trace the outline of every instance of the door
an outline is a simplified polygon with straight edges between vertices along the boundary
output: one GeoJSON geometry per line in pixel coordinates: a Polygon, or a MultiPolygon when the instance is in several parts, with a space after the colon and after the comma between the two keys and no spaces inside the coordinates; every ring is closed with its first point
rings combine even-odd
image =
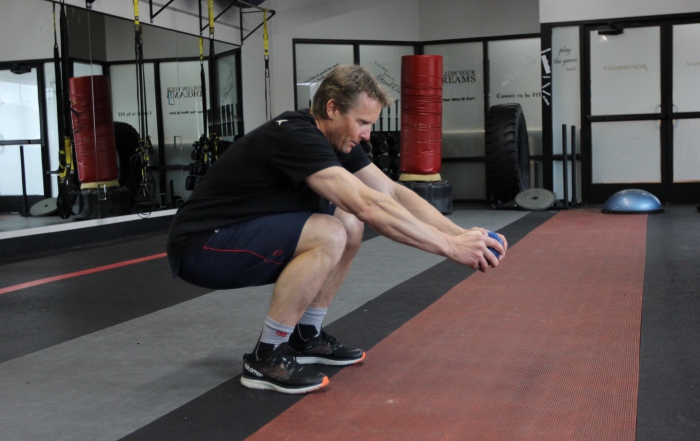
{"type": "Polygon", "coordinates": [[[670,111],[673,123],[670,128],[671,143],[673,150],[670,167],[672,174],[672,182],[670,192],[670,198],[672,202],[698,202],[700,197],[700,23],[687,23],[671,25],[672,57],[672,87],[672,103],[670,111]]]}
{"type": "Polygon", "coordinates": [[[584,175],[589,185],[589,202],[603,204],[611,194],[626,188],[640,188],[651,192],[663,202],[691,202],[700,198],[700,146],[696,141],[700,132],[700,92],[696,91],[700,84],[700,56],[697,49],[700,42],[700,24],[675,24],[666,22],[631,25],[588,26],[585,33],[588,64],[588,93],[586,126],[588,154],[584,166],[584,175]]]}

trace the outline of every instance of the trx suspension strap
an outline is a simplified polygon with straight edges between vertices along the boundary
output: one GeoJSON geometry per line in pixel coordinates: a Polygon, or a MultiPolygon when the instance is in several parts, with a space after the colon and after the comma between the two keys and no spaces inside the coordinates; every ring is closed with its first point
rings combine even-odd
{"type": "MultiPolygon", "coordinates": [[[[199,47],[200,51],[200,77],[202,98],[203,120],[204,127],[203,132],[199,139],[192,144],[191,158],[195,161],[190,166],[190,173],[186,179],[185,186],[186,190],[192,191],[218,158],[219,138],[214,129],[217,125],[218,111],[213,92],[211,98],[211,111],[207,112],[206,76],[204,70],[203,29],[200,29],[199,47]]],[[[212,83],[216,67],[215,63],[214,34],[214,21],[213,0],[207,0],[208,8],[210,49],[209,53],[208,66],[211,90],[215,90],[212,83]]],[[[199,14],[201,27],[202,16],[201,1],[199,1],[199,14]]]]}
{"type": "Polygon", "coordinates": [[[202,99],[203,119],[203,136],[206,136],[208,132],[207,106],[206,99],[206,81],[204,69],[203,41],[204,39],[200,36],[199,40],[200,62],[200,78],[202,99]]]}
{"type": "MultiPolygon", "coordinates": [[[[64,126],[62,81],[61,68],[61,61],[59,53],[56,20],[55,3],[53,3],[53,14],[54,36],[54,56],[55,80],[57,112],[58,126],[59,146],[63,145],[65,131],[64,126]]],[[[66,163],[65,158],[62,154],[59,158],[59,170],[61,182],[65,177],[66,171],[66,163]]]]}
{"type": "Polygon", "coordinates": [[[134,7],[135,51],[135,59],[137,90],[137,105],[139,132],[140,136],[138,147],[131,161],[140,161],[141,175],[140,187],[135,198],[136,205],[148,208],[152,211],[155,203],[154,192],[150,186],[150,155],[153,151],[152,143],[148,134],[148,124],[146,94],[145,73],[143,51],[143,39],[142,26],[139,20],[139,0],[133,0],[134,7]]]}
{"type": "MultiPolygon", "coordinates": [[[[202,99],[203,121],[203,137],[206,137],[208,134],[208,121],[207,114],[206,89],[206,79],[204,69],[204,62],[203,41],[202,30],[200,29],[199,45],[200,57],[200,78],[202,99]]],[[[199,9],[200,25],[201,26],[202,13],[201,6],[201,0],[198,0],[199,9]]]]}
{"type": "Polygon", "coordinates": [[[268,121],[272,119],[271,100],[271,87],[270,83],[269,60],[269,43],[267,21],[267,9],[263,9],[263,27],[264,49],[265,73],[265,92],[266,114],[266,118],[268,121]]]}
{"type": "Polygon", "coordinates": [[[218,105],[216,101],[215,93],[216,89],[215,85],[216,71],[215,51],[214,42],[214,19],[213,0],[208,0],[209,37],[209,47],[208,70],[210,85],[209,91],[210,99],[210,110],[209,131],[210,137],[212,132],[218,132],[217,126],[219,118],[218,105]]]}
{"type": "Polygon", "coordinates": [[[136,69],[137,91],[137,98],[139,133],[145,143],[149,138],[147,120],[147,108],[145,84],[145,72],[143,58],[143,40],[142,27],[139,19],[138,0],[134,0],[135,26],[135,61],[136,69]]]}
{"type": "Polygon", "coordinates": [[[210,47],[208,65],[210,84],[210,100],[211,116],[207,150],[208,150],[205,160],[205,164],[207,171],[218,158],[219,150],[220,131],[215,127],[220,127],[219,124],[220,117],[216,91],[216,82],[217,74],[214,41],[214,28],[215,20],[213,4],[215,0],[208,0],[209,37],[210,47]]]}
{"type": "Polygon", "coordinates": [[[54,12],[54,56],[56,80],[57,111],[59,131],[59,192],[57,200],[57,208],[61,218],[66,219],[71,216],[75,200],[74,195],[76,187],[75,179],[72,134],[71,108],[69,86],[70,69],[68,28],[64,2],[61,1],[60,11],[61,57],[59,63],[59,58],[55,22],[55,8],[54,12]]]}

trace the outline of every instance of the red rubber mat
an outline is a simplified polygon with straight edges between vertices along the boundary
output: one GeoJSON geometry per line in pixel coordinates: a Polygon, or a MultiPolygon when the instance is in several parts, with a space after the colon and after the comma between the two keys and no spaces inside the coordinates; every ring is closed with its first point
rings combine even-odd
{"type": "Polygon", "coordinates": [[[562,212],[518,242],[498,269],[473,275],[369,351],[365,363],[346,368],[332,378],[329,387],[309,395],[253,435],[248,439],[331,440],[351,439],[372,440],[635,440],[641,314],[647,216],[605,215],[595,211],[576,211],[562,212]]]}

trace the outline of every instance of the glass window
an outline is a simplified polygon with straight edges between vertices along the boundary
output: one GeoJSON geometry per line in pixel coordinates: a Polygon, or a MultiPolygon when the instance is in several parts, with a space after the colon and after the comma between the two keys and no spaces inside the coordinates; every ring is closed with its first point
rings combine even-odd
{"type": "Polygon", "coordinates": [[[591,106],[592,115],[634,114],[659,113],[661,100],[660,51],[660,28],[656,27],[624,28],[624,33],[619,35],[598,35],[597,31],[590,31],[591,106]]]}
{"type": "MultiPolygon", "coordinates": [[[[571,27],[554,28],[552,32],[552,67],[551,80],[552,84],[551,93],[553,140],[553,154],[562,154],[562,125],[580,127],[580,65],[579,42],[579,27],[571,27]]],[[[568,143],[570,153],[570,139],[568,143]]],[[[570,137],[570,128],[567,133],[570,137]]]]}
{"type": "Polygon", "coordinates": [[[221,107],[221,126],[218,131],[224,140],[233,141],[234,137],[238,135],[238,122],[240,103],[239,105],[238,90],[236,59],[236,54],[232,54],[217,59],[217,71],[219,98],[219,104],[221,107]]]}
{"type": "Polygon", "coordinates": [[[401,58],[406,55],[413,55],[415,52],[413,46],[387,45],[360,45],[360,64],[369,70],[388,91],[391,98],[395,101],[394,105],[389,108],[382,109],[379,119],[375,125],[375,130],[392,131],[399,130],[401,122],[400,117],[401,73],[401,58]]]}
{"type": "MultiPolygon", "coordinates": [[[[51,170],[58,170],[59,163],[58,152],[59,143],[58,130],[57,103],[55,73],[55,67],[53,62],[43,64],[45,84],[45,89],[47,108],[47,129],[49,157],[49,162],[51,170]]],[[[56,197],[58,194],[58,182],[54,175],[51,179],[52,192],[51,196],[56,197]]]]}
{"type": "Polygon", "coordinates": [[[657,121],[626,121],[624,122],[598,122],[592,124],[592,183],[597,184],[628,183],[661,183],[660,146],[660,130],[657,121]]]}
{"type": "Polygon", "coordinates": [[[36,69],[32,68],[30,73],[16,74],[8,70],[0,70],[0,140],[35,140],[40,139],[40,120],[36,69]]]}
{"type": "Polygon", "coordinates": [[[443,120],[442,147],[443,157],[481,157],[485,155],[485,144],[484,129],[485,125],[484,106],[483,42],[463,43],[428,45],[423,49],[426,54],[443,55],[443,120]]]}
{"type": "Polygon", "coordinates": [[[467,162],[463,163],[447,162],[443,162],[440,173],[442,178],[450,182],[452,186],[452,196],[454,200],[481,200],[486,199],[486,181],[485,164],[482,162],[467,162]]]}
{"type": "Polygon", "coordinates": [[[673,135],[674,143],[674,157],[673,161],[674,167],[674,182],[700,182],[700,144],[698,141],[700,138],[700,119],[681,119],[675,121],[675,126],[673,135]]]}
{"type": "MultiPolygon", "coordinates": [[[[123,122],[132,126],[135,130],[139,132],[139,123],[137,93],[122,93],[126,91],[133,91],[136,84],[136,68],[134,64],[125,64],[110,66],[110,81],[113,117],[114,121],[123,122]]],[[[156,114],[156,95],[153,63],[144,63],[146,94],[146,108],[148,119],[148,132],[155,152],[150,157],[152,165],[158,165],[158,128],[156,114]]]]}
{"type": "Polygon", "coordinates": [[[297,109],[308,108],[317,89],[323,79],[331,70],[341,64],[354,64],[354,50],[352,44],[296,44],[295,48],[297,109]]]}
{"type": "MultiPolygon", "coordinates": [[[[550,99],[552,111],[553,154],[558,155],[562,154],[562,125],[567,125],[567,150],[571,155],[571,126],[576,127],[576,139],[577,151],[581,152],[580,131],[580,78],[579,27],[575,26],[561,27],[552,29],[551,72],[551,95],[550,99]]],[[[563,161],[555,161],[553,165],[554,192],[563,197],[563,161]]],[[[573,187],[572,183],[571,162],[567,162],[569,183],[568,184],[569,198],[571,198],[573,187]]],[[[581,185],[577,185],[577,199],[581,200],[582,191],[581,185]]],[[[577,180],[580,184],[581,177],[580,164],[577,164],[577,180]]]]}
{"type": "Polygon", "coordinates": [[[98,64],[93,64],[78,62],[74,62],[73,67],[73,75],[74,77],[103,75],[103,69],[102,65],[98,64]]]}
{"type": "MultiPolygon", "coordinates": [[[[22,187],[22,176],[20,148],[17,144],[10,146],[0,146],[0,196],[15,196],[23,194],[22,187]]],[[[36,144],[24,145],[24,153],[26,184],[27,195],[44,195],[43,182],[43,176],[40,145],[36,144]]]]}
{"type": "MultiPolygon", "coordinates": [[[[165,62],[160,64],[161,101],[163,110],[164,152],[166,164],[171,165],[183,165],[188,168],[191,159],[190,155],[192,145],[203,133],[204,128],[203,123],[202,95],[199,61],[181,61],[177,62],[165,62]]],[[[179,194],[184,194],[183,199],[189,197],[190,192],[184,190],[187,171],[167,171],[166,176],[166,182],[171,179],[179,194]]],[[[204,64],[205,77],[208,78],[208,64],[204,64]]]]}
{"type": "Polygon", "coordinates": [[[700,24],[673,25],[673,96],[674,112],[693,112],[700,111],[700,24]]]}
{"type": "Polygon", "coordinates": [[[488,54],[490,70],[489,101],[491,106],[510,103],[518,103],[522,106],[526,121],[529,137],[530,155],[542,155],[542,132],[541,93],[542,87],[541,78],[541,43],[539,38],[526,39],[492,41],[488,43],[488,54]]]}

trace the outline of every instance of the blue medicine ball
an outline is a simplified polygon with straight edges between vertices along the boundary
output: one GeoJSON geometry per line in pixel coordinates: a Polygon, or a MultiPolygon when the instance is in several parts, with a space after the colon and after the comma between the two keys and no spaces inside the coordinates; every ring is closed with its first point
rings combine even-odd
{"type": "MultiPolygon", "coordinates": [[[[488,234],[490,237],[496,239],[502,246],[503,242],[499,235],[489,230],[488,234]]],[[[494,254],[497,259],[500,257],[500,253],[493,248],[492,247],[488,247],[489,250],[494,254]]]]}

